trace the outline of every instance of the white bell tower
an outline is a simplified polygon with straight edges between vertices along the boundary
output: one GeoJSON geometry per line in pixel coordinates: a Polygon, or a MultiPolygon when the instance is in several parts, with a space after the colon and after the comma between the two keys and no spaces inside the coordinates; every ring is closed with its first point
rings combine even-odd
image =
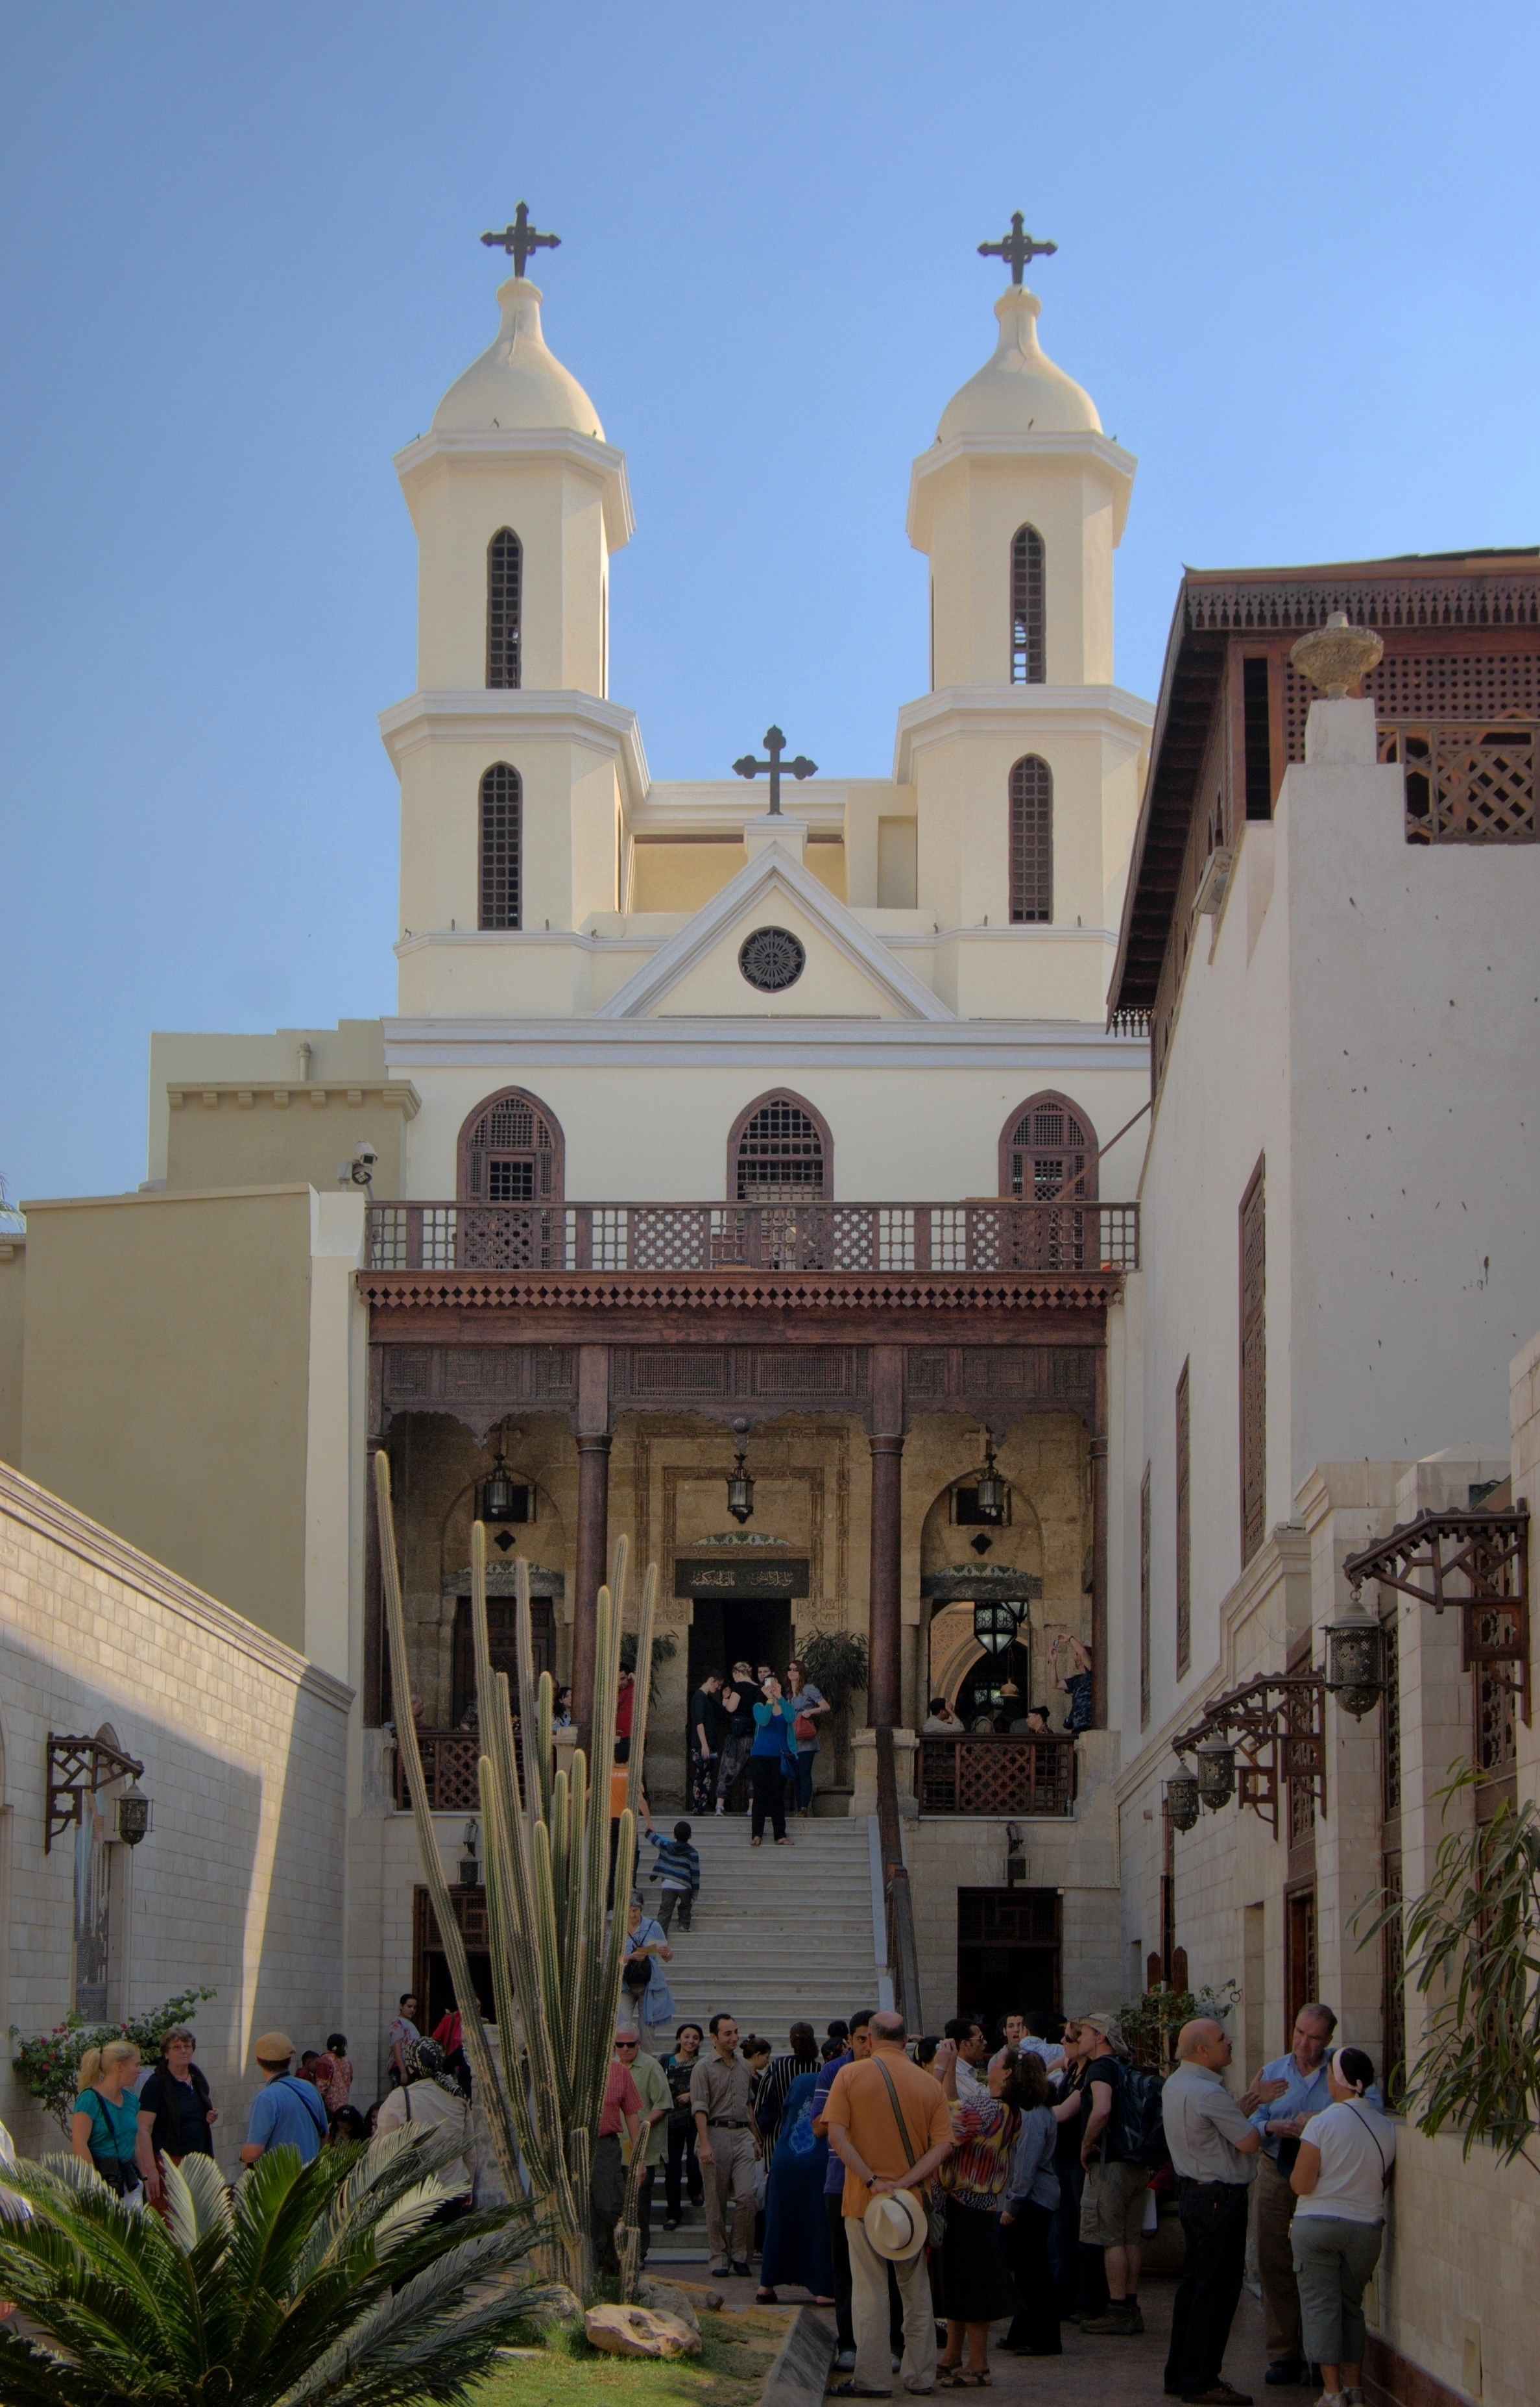
{"type": "MultiPolygon", "coordinates": [[[[418,691],[381,716],[381,731],[402,784],[400,1007],[404,1013],[463,1013],[510,1003],[526,972],[514,969],[508,943],[522,933],[576,930],[589,914],[616,908],[621,781],[637,767],[634,717],[606,701],[609,559],[634,530],[623,453],[607,443],[593,403],[544,341],[540,289],[520,272],[500,286],[498,335],[443,397],[428,432],[395,458],[419,544],[418,691]]],[[[520,222],[520,270],[531,242],[520,222]]]]}
{"type": "Polygon", "coordinates": [[[1113,555],[1124,525],[1136,462],[1104,434],[1094,402],[1038,345],[1039,299],[1019,280],[1034,246],[1018,221],[1000,250],[1011,262],[1014,281],[996,305],[996,351],[943,411],[934,447],[913,463],[907,526],[911,541],[931,559],[931,694],[900,712],[897,776],[917,789],[919,900],[957,940],[955,1008],[971,1016],[1027,1010],[1034,1017],[1101,1019],[1151,718],[1148,706],[1113,685],[1113,555]]]}

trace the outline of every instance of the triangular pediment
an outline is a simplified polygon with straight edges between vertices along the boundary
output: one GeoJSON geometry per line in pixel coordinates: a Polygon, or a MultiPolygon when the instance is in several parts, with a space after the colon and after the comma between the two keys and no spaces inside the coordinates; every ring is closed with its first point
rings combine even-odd
{"type": "Polygon", "coordinates": [[[738,1015],[949,1020],[956,1015],[779,842],[766,845],[599,1008],[598,1018],[635,1019],[678,1013],[706,1017],[738,1015]],[[763,927],[785,928],[806,952],[806,968],[793,985],[778,992],[763,992],[749,984],[737,963],[744,940],[763,927]]]}

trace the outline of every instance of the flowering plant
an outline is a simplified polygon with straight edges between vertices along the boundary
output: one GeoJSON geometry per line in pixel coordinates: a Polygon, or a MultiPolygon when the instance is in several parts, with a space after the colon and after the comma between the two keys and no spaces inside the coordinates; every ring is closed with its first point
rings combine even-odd
{"type": "Polygon", "coordinates": [[[78,2069],[87,2051],[120,2037],[133,2042],[148,2063],[158,2058],[165,2033],[187,2021],[199,2003],[216,1997],[216,1990],[203,1987],[187,1989],[149,2012],[114,2023],[89,2024],[73,2013],[60,2025],[45,2034],[23,2036],[15,2025],[8,2030],[13,2045],[12,2067],[21,2088],[52,2114],[67,2135],[70,2112],[79,2089],[78,2069]]]}

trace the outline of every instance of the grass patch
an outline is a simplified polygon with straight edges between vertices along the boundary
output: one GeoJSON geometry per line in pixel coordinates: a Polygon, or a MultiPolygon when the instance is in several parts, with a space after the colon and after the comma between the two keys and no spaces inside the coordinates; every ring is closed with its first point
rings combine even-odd
{"type": "Polygon", "coordinates": [[[791,2319],[784,2312],[747,2310],[699,2314],[704,2354],[698,2358],[658,2360],[616,2357],[592,2348],[578,2330],[554,2332],[538,2357],[505,2360],[475,2394],[476,2407],[748,2407],[757,2398],[791,2319]]]}

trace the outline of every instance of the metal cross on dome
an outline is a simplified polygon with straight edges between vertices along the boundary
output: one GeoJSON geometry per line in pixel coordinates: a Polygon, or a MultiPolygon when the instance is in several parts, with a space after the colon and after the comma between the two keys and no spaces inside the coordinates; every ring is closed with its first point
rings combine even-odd
{"type": "Polygon", "coordinates": [[[1010,234],[997,242],[983,242],[977,248],[980,256],[999,256],[1010,264],[1013,286],[1021,287],[1024,268],[1034,256],[1054,254],[1058,245],[1051,241],[1037,241],[1024,231],[1023,214],[1019,211],[1012,214],[1010,234]]]}
{"type": "Polygon", "coordinates": [[[777,726],[773,725],[767,730],[764,740],[768,760],[762,761],[751,755],[743,756],[733,764],[735,773],[749,780],[763,773],[769,776],[769,815],[780,816],[780,781],[783,769],[800,781],[816,774],[817,764],[801,754],[783,763],[781,757],[787,739],[777,726]]]}
{"type": "Polygon", "coordinates": [[[502,249],[513,258],[517,277],[523,278],[527,259],[538,248],[560,248],[560,236],[553,233],[541,233],[530,229],[527,204],[520,199],[511,223],[501,232],[486,232],[479,237],[484,245],[502,249]]]}

